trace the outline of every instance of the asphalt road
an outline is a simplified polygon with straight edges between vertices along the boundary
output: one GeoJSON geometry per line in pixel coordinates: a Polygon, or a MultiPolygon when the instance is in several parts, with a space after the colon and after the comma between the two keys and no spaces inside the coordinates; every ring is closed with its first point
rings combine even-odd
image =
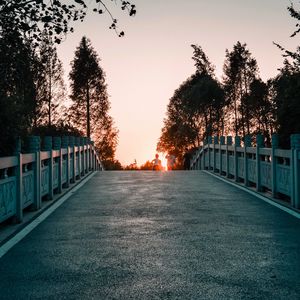
{"type": "Polygon", "coordinates": [[[300,299],[300,220],[250,195],[199,171],[183,171],[181,172],[100,172],[78,191],[32,232],[0,259],[0,299],[186,299],[300,299]]]}

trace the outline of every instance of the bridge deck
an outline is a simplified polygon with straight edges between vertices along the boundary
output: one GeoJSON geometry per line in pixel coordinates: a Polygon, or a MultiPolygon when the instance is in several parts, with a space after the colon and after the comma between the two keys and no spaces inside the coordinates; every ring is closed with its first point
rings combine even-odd
{"type": "Polygon", "coordinates": [[[3,257],[0,260],[0,299],[299,299],[300,291],[300,221],[286,213],[261,201],[250,195],[201,172],[102,172],[97,174],[49,217],[3,257]]]}

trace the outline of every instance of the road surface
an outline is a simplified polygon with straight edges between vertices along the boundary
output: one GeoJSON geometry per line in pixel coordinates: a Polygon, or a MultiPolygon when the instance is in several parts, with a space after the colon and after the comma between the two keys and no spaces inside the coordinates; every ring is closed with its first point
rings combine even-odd
{"type": "Polygon", "coordinates": [[[99,172],[32,232],[0,259],[0,299],[269,299],[300,299],[300,220],[242,191],[200,171],[180,171],[176,172],[99,172]]]}

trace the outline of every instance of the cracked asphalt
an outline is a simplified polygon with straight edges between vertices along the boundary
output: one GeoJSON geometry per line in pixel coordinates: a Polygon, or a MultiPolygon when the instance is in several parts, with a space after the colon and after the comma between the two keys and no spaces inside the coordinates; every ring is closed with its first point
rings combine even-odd
{"type": "Polygon", "coordinates": [[[0,299],[186,299],[300,299],[300,220],[242,191],[200,171],[179,171],[177,172],[99,172],[50,216],[4,256],[0,260],[0,299]]]}

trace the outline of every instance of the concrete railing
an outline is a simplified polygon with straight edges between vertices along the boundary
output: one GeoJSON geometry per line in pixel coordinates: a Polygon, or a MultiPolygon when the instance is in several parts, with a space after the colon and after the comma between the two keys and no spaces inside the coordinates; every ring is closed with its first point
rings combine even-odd
{"type": "Polygon", "coordinates": [[[29,206],[36,210],[41,209],[42,200],[49,200],[53,199],[54,194],[62,193],[63,188],[68,188],[70,183],[74,183],[82,177],[91,172],[99,170],[103,170],[103,168],[93,144],[88,138],[70,137],[45,137],[41,146],[40,137],[36,136],[28,137],[26,153],[21,153],[21,142],[18,141],[14,156],[0,158],[0,223],[14,216],[17,222],[21,222],[23,218],[23,210],[29,206]]]}
{"type": "Polygon", "coordinates": [[[244,137],[243,147],[241,147],[241,141],[240,137],[235,137],[234,144],[233,143],[232,137],[227,137],[225,142],[225,137],[210,137],[207,144],[197,151],[191,161],[191,169],[197,170],[201,169],[210,171],[218,175],[226,177],[246,186],[253,187],[259,192],[267,191],[271,193],[273,198],[277,198],[289,203],[293,208],[300,209],[300,134],[295,134],[291,136],[291,150],[278,149],[278,135],[272,135],[272,147],[267,149],[264,145],[264,138],[260,135],[256,135],[256,146],[252,145],[251,136],[244,137]]]}

